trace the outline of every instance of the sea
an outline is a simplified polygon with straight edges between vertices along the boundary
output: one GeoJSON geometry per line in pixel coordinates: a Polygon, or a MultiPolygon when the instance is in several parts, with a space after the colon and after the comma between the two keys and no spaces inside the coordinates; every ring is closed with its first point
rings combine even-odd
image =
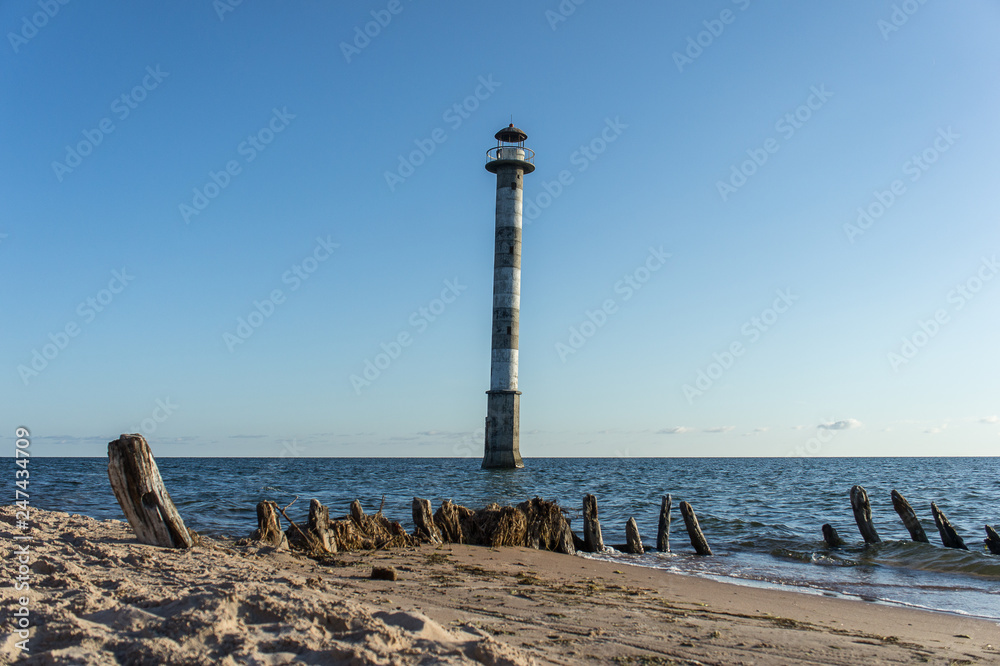
{"type": "MultiPolygon", "coordinates": [[[[531,458],[518,470],[482,470],[477,459],[463,458],[158,458],[157,463],[169,493],[187,525],[200,533],[221,537],[246,537],[256,526],[255,504],[266,499],[290,506],[289,516],[305,520],[311,497],[330,507],[331,516],[347,515],[350,502],[358,498],[367,513],[379,510],[412,530],[411,507],[413,497],[428,498],[436,508],[445,498],[474,509],[491,503],[514,504],[537,496],[564,506],[576,534],[582,535],[582,497],[596,495],[605,544],[625,543],[625,521],[634,516],[647,549],[655,548],[661,498],[668,493],[674,498],[670,553],[649,552],[641,556],[612,552],[595,557],[755,587],[766,587],[941,611],[1000,621],[1000,558],[984,550],[985,524],[1000,525],[1000,458],[626,458],[531,458]],[[848,494],[854,484],[863,485],[871,498],[873,519],[883,543],[865,546],[855,525],[848,494]],[[890,493],[896,488],[916,510],[931,543],[914,543],[891,506],[890,493]],[[682,500],[691,503],[714,555],[696,556],[677,507],[682,500]],[[929,508],[932,500],[944,511],[970,550],[943,548],[929,508]],[[834,526],[846,543],[836,550],[826,547],[820,529],[825,522],[834,526]]],[[[108,483],[106,458],[32,458],[31,465],[32,506],[108,519],[125,520],[108,483]]]]}

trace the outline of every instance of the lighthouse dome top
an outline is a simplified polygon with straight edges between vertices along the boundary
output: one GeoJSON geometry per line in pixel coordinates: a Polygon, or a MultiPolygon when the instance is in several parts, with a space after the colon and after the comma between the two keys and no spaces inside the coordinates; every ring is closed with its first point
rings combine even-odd
{"type": "Polygon", "coordinates": [[[513,126],[512,122],[509,126],[502,129],[495,134],[495,137],[498,141],[508,143],[521,143],[527,139],[526,133],[522,130],[513,126]]]}

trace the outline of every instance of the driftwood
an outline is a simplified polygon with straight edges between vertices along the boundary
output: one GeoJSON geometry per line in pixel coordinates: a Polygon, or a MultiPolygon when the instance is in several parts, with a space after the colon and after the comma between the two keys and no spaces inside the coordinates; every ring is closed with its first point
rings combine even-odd
{"type": "Polygon", "coordinates": [[[108,473],[111,486],[123,512],[140,542],[150,545],[172,548],[188,548],[196,544],[196,535],[187,528],[167,492],[148,444],[141,434],[122,434],[119,439],[108,443],[108,473]]]}
{"type": "Polygon", "coordinates": [[[352,520],[360,527],[364,525],[366,516],[361,505],[360,501],[356,499],[350,505],[349,509],[352,520]]]}
{"type": "Polygon", "coordinates": [[[288,543],[285,535],[281,529],[277,504],[272,501],[261,501],[256,507],[258,522],[258,529],[251,534],[250,539],[260,541],[279,548],[288,548],[288,543]]]}
{"type": "Polygon", "coordinates": [[[850,495],[853,513],[860,533],[866,544],[872,544],[882,542],[873,524],[870,503],[866,490],[861,485],[856,485],[851,488],[850,495]]]}
{"type": "Polygon", "coordinates": [[[950,548],[969,550],[961,537],[957,533],[944,513],[932,501],[931,508],[935,522],[940,534],[943,545],[950,548]]]}
{"type": "Polygon", "coordinates": [[[824,540],[830,548],[836,548],[842,546],[844,542],[839,535],[836,529],[831,524],[824,524],[822,527],[822,531],[824,540]]]}
{"type": "Polygon", "coordinates": [[[596,497],[590,494],[584,495],[583,504],[584,537],[585,549],[589,552],[600,552],[604,550],[604,545],[599,518],[596,497]]]}
{"type": "Polygon", "coordinates": [[[431,504],[429,500],[414,497],[412,508],[412,516],[415,527],[414,535],[419,539],[423,539],[434,544],[438,544],[442,543],[441,535],[433,519],[431,508],[431,504]]]}
{"type": "Polygon", "coordinates": [[[930,543],[920,522],[911,506],[903,496],[895,489],[891,493],[891,497],[894,508],[900,517],[904,525],[909,532],[913,541],[918,542],[930,543]]]}
{"type": "Polygon", "coordinates": [[[468,543],[469,539],[462,528],[462,518],[474,512],[465,507],[461,507],[448,500],[444,500],[434,516],[434,523],[438,529],[443,541],[450,543],[468,543]]]}
{"type": "Polygon", "coordinates": [[[669,493],[662,498],[659,520],[657,539],[657,549],[661,552],[670,552],[670,544],[669,537],[671,522],[671,510],[672,498],[669,493]]]}
{"type": "Polygon", "coordinates": [[[331,534],[330,528],[329,509],[314,498],[310,501],[310,505],[307,529],[324,551],[331,553],[337,553],[337,545],[331,534]]]}
{"type": "Polygon", "coordinates": [[[712,555],[712,552],[704,535],[701,529],[694,511],[690,503],[685,501],[680,503],[680,510],[686,526],[690,539],[692,545],[698,555],[712,555]]]}
{"type": "Polygon", "coordinates": [[[640,555],[645,553],[635,518],[630,517],[626,524],[626,536],[627,552],[640,555]]]}
{"type": "Polygon", "coordinates": [[[322,550],[322,546],[311,533],[301,528],[287,515],[286,511],[299,499],[297,495],[287,506],[279,509],[280,513],[289,522],[289,527],[285,534],[288,540],[290,547],[294,547],[306,550],[312,552],[318,552],[322,550]]]}
{"type": "Polygon", "coordinates": [[[988,524],[984,526],[987,534],[987,537],[984,542],[991,553],[998,555],[1000,555],[1000,536],[994,528],[988,524]]]}

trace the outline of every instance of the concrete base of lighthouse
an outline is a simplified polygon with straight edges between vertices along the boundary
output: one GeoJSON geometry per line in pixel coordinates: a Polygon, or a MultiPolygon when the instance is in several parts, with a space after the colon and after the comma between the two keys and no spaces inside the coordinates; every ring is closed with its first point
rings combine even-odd
{"type": "Polygon", "coordinates": [[[487,391],[488,405],[485,429],[485,452],[482,464],[482,469],[501,468],[520,468],[524,466],[519,450],[519,407],[520,391],[487,391]]]}

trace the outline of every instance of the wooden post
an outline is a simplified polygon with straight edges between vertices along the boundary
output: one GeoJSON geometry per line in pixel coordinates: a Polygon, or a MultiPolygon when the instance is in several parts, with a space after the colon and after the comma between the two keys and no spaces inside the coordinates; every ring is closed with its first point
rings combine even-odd
{"type": "Polygon", "coordinates": [[[287,548],[286,538],[280,527],[280,519],[278,515],[278,508],[275,502],[271,501],[263,501],[258,504],[256,508],[258,523],[258,529],[251,534],[251,539],[261,541],[276,547],[282,547],[283,542],[287,548]]]}
{"type": "Polygon", "coordinates": [[[994,528],[988,524],[984,526],[987,534],[987,537],[984,542],[991,553],[998,555],[1000,555],[1000,536],[994,528]]]}
{"type": "Polygon", "coordinates": [[[644,549],[636,522],[634,517],[630,517],[626,524],[626,534],[627,552],[639,555],[644,554],[644,549]]]}
{"type": "Polygon", "coordinates": [[[585,549],[590,552],[602,552],[604,549],[604,545],[598,513],[596,497],[590,494],[586,494],[583,500],[584,535],[585,549]]]}
{"type": "Polygon", "coordinates": [[[557,551],[566,554],[572,555],[576,553],[576,549],[574,543],[573,534],[571,530],[569,521],[564,518],[562,529],[559,539],[557,551]]]}
{"type": "Polygon", "coordinates": [[[109,480],[115,495],[127,519],[140,542],[150,545],[172,548],[188,548],[195,545],[195,535],[188,530],[165,488],[148,443],[141,434],[122,434],[119,439],[108,443],[108,470],[109,480]]]}
{"type": "Polygon", "coordinates": [[[439,531],[435,524],[431,509],[431,504],[429,500],[413,497],[412,516],[415,526],[414,535],[418,538],[424,539],[434,544],[439,544],[443,542],[439,531]]]}
{"type": "Polygon", "coordinates": [[[919,520],[916,516],[911,506],[903,496],[895,489],[891,493],[891,497],[894,508],[899,515],[902,521],[909,532],[913,541],[919,542],[930,543],[919,520]]]}
{"type": "Polygon", "coordinates": [[[361,505],[360,501],[356,499],[350,505],[350,514],[356,525],[360,528],[364,528],[365,524],[365,513],[361,505]]]}
{"type": "Polygon", "coordinates": [[[670,546],[669,537],[671,522],[671,510],[672,498],[670,494],[666,494],[662,499],[659,521],[657,540],[657,549],[661,552],[670,552],[670,546]]]}
{"type": "Polygon", "coordinates": [[[698,555],[712,555],[712,552],[704,535],[702,532],[694,511],[690,503],[685,501],[680,503],[680,508],[690,539],[692,545],[698,555]]]}
{"type": "Polygon", "coordinates": [[[310,502],[309,516],[307,529],[316,539],[321,547],[328,552],[333,553],[337,553],[337,545],[330,530],[329,509],[314,498],[310,502]]]}
{"type": "Polygon", "coordinates": [[[823,536],[825,541],[830,548],[836,548],[843,545],[843,541],[833,526],[829,524],[824,524],[822,527],[823,536]]]}
{"type": "Polygon", "coordinates": [[[957,533],[944,513],[932,502],[931,507],[935,522],[938,529],[944,546],[958,549],[969,550],[962,538],[957,533]]]}
{"type": "Polygon", "coordinates": [[[856,485],[851,488],[850,495],[853,513],[860,532],[866,544],[872,544],[882,542],[873,524],[869,499],[866,491],[861,485],[856,485]]]}

